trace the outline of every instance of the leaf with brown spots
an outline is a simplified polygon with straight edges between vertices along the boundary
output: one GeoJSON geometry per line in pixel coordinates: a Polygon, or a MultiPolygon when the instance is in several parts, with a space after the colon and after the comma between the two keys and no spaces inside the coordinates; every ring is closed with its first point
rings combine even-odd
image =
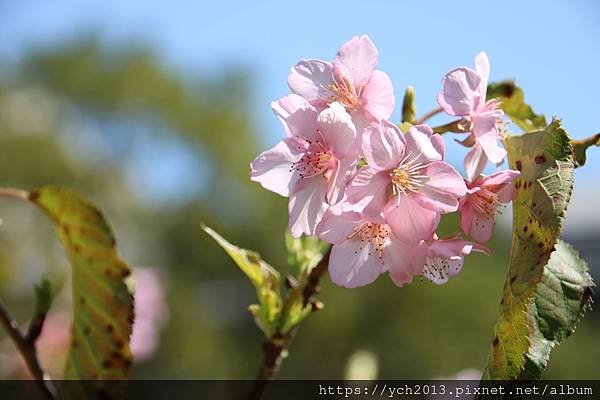
{"type": "Polygon", "coordinates": [[[501,108],[512,121],[518,126],[525,131],[529,131],[535,129],[541,129],[545,127],[547,123],[544,115],[536,114],[533,110],[524,100],[524,91],[512,81],[502,81],[489,84],[487,90],[487,100],[494,98],[501,100],[501,108]]]}
{"type": "Polygon", "coordinates": [[[576,325],[591,306],[591,296],[594,283],[588,272],[588,266],[579,256],[577,251],[573,247],[561,240],[557,241],[556,248],[544,270],[541,280],[536,289],[534,299],[530,302],[528,311],[530,347],[527,353],[525,367],[519,378],[524,379],[539,379],[548,362],[552,349],[575,331],[576,325]]]}
{"type": "Polygon", "coordinates": [[[512,246],[506,283],[503,290],[503,298],[495,328],[495,333],[484,378],[489,379],[514,379],[522,374],[530,344],[529,334],[528,307],[543,276],[545,267],[554,249],[561,228],[563,217],[571,195],[573,182],[573,150],[568,136],[558,120],[554,120],[544,129],[527,133],[520,136],[511,136],[505,141],[510,167],[514,169],[520,166],[521,175],[514,182],[517,193],[513,203],[513,223],[512,246]]]}
{"type": "Polygon", "coordinates": [[[48,185],[30,194],[30,200],[45,212],[53,222],[67,253],[72,269],[73,322],[70,348],[65,368],[64,380],[96,380],[79,384],[69,383],[62,386],[61,398],[122,398],[125,386],[108,380],[126,380],[129,376],[132,359],[129,344],[133,320],[133,301],[132,292],[126,281],[130,273],[129,267],[117,254],[113,234],[107,222],[99,210],[74,191],[48,185]]]}

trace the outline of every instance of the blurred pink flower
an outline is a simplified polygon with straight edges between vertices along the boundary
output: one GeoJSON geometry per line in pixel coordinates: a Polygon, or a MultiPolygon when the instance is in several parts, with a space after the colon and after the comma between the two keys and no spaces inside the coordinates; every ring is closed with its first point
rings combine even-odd
{"type": "Polygon", "coordinates": [[[497,142],[502,139],[498,126],[502,121],[503,111],[498,109],[500,104],[497,100],[493,99],[486,102],[487,87],[490,68],[488,58],[485,52],[481,52],[476,56],[475,61],[476,70],[466,67],[458,67],[447,73],[442,80],[442,89],[437,95],[438,102],[445,112],[451,115],[465,117],[470,124],[471,135],[462,143],[469,147],[473,147],[466,156],[464,162],[468,178],[472,180],[483,171],[488,161],[498,164],[502,163],[506,155],[506,151],[497,142]]]}
{"type": "Polygon", "coordinates": [[[368,165],[360,169],[348,187],[348,199],[350,203],[364,205],[363,214],[374,222],[387,224],[396,238],[408,244],[415,245],[420,241],[431,237],[440,219],[440,214],[456,211],[459,205],[458,201],[467,191],[463,178],[452,166],[442,161],[444,153],[444,145],[440,135],[433,135],[430,127],[422,125],[412,127],[404,135],[396,125],[384,120],[380,126],[367,128],[363,144],[363,151],[368,165]]]}
{"type": "Polygon", "coordinates": [[[149,267],[137,267],[133,269],[133,276],[135,280],[135,304],[134,302],[135,317],[130,344],[134,359],[134,363],[144,361],[152,357],[160,345],[160,338],[161,330],[168,324],[169,312],[165,297],[166,294],[162,278],[157,270],[149,267]]]}
{"type": "Polygon", "coordinates": [[[303,97],[316,107],[325,107],[334,102],[340,102],[354,118],[363,116],[368,120],[378,121],[389,118],[392,113],[395,103],[392,83],[387,74],[376,69],[378,62],[378,51],[368,35],[354,37],[340,48],[333,63],[312,59],[299,61],[292,69],[288,78],[288,83],[292,92],[303,97]]]}
{"type": "Polygon", "coordinates": [[[320,113],[303,98],[296,95],[290,95],[273,104],[273,108],[283,123],[288,136],[273,148],[262,153],[251,163],[251,179],[258,182],[265,188],[283,196],[289,196],[289,225],[292,235],[298,237],[303,234],[312,235],[315,231],[316,226],[321,220],[329,204],[336,204],[342,199],[347,182],[347,177],[356,162],[356,131],[349,115],[339,103],[334,103],[320,113]]]}
{"type": "Polygon", "coordinates": [[[484,243],[488,241],[492,238],[495,222],[494,215],[498,207],[502,204],[510,202],[514,198],[516,191],[512,183],[515,178],[519,176],[520,172],[513,170],[506,170],[497,172],[488,176],[480,176],[471,183],[467,183],[468,191],[466,195],[461,201],[460,211],[461,217],[461,226],[464,232],[480,243],[484,243]]]}

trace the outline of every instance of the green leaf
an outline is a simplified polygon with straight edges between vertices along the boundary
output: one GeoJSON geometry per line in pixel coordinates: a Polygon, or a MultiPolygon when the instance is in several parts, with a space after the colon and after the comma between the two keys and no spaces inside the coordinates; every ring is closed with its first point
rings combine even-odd
{"type": "Polygon", "coordinates": [[[510,167],[521,171],[519,178],[514,182],[517,192],[513,205],[513,225],[512,244],[507,277],[503,291],[503,295],[495,328],[495,335],[484,377],[488,379],[512,379],[520,376],[525,365],[525,358],[530,346],[529,335],[528,306],[543,275],[544,269],[555,247],[556,241],[561,229],[564,213],[571,196],[573,181],[573,150],[568,136],[558,120],[553,120],[551,124],[544,129],[517,136],[510,136],[505,141],[510,167]]]}
{"type": "Polygon", "coordinates": [[[526,356],[526,362],[524,372],[518,377],[525,379],[539,379],[548,362],[551,350],[558,344],[574,332],[577,323],[591,306],[591,295],[594,284],[588,272],[588,266],[579,256],[577,251],[570,245],[558,239],[556,248],[544,270],[541,280],[537,287],[534,298],[529,305],[529,330],[530,346],[526,356]]]}
{"type": "Polygon", "coordinates": [[[133,320],[133,296],[126,279],[130,276],[130,268],[117,254],[113,235],[107,222],[99,210],[74,191],[48,185],[30,194],[29,200],[43,210],[53,222],[63,244],[72,267],[73,322],[70,348],[68,354],[64,376],[65,380],[95,380],[81,385],[67,384],[63,386],[61,395],[66,398],[119,398],[124,394],[125,385],[104,380],[124,380],[129,377],[132,360],[129,344],[133,320]]]}
{"type": "Polygon", "coordinates": [[[202,228],[208,234],[222,247],[249,279],[256,289],[259,304],[250,306],[250,311],[255,317],[257,324],[263,331],[267,337],[271,336],[276,330],[282,306],[281,293],[281,282],[279,273],[262,259],[259,254],[253,251],[240,248],[230,243],[225,239],[209,227],[203,225],[202,228]]]}
{"type": "Polygon", "coordinates": [[[316,236],[303,236],[299,238],[294,238],[290,233],[288,229],[285,234],[285,241],[287,252],[287,261],[296,278],[300,278],[304,275],[308,274],[319,262],[322,259],[324,251],[328,248],[328,244],[322,241],[316,236]]]}
{"type": "Polygon", "coordinates": [[[518,126],[525,131],[544,128],[547,124],[545,117],[535,113],[531,107],[524,100],[524,91],[512,81],[502,81],[489,84],[487,90],[487,100],[495,98],[501,101],[501,108],[512,121],[518,126]]]}
{"type": "Polygon", "coordinates": [[[402,122],[407,123],[414,124],[416,121],[415,98],[415,92],[413,86],[408,86],[406,89],[403,101],[402,112],[402,122]]]}

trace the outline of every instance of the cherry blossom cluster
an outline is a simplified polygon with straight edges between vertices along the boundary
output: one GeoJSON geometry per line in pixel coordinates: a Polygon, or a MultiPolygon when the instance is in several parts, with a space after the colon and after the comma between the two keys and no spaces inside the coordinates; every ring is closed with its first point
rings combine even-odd
{"type": "Polygon", "coordinates": [[[343,45],[332,62],[304,58],[291,68],[288,81],[292,94],[272,103],[272,109],[283,125],[286,137],[274,147],[260,154],[251,164],[251,179],[260,183],[264,188],[289,198],[289,227],[293,236],[316,235],[333,245],[329,263],[330,276],[337,285],[356,288],[370,283],[386,271],[397,286],[410,283],[416,275],[441,285],[461,270],[465,256],[474,251],[490,254],[483,244],[492,238],[495,212],[500,205],[511,201],[515,194],[512,181],[520,172],[511,170],[498,171],[488,176],[481,175],[488,162],[500,166],[507,153],[501,145],[503,137],[503,113],[497,100],[485,100],[490,66],[486,54],[481,52],[475,59],[475,69],[464,67],[455,68],[445,75],[437,99],[440,106],[450,116],[459,117],[460,126],[468,136],[461,143],[470,149],[464,160],[466,179],[444,159],[445,149],[443,138],[425,124],[411,126],[403,131],[389,120],[394,109],[395,99],[392,83],[387,74],[377,69],[378,51],[368,36],[355,37],[343,45]],[[442,215],[459,211],[462,233],[442,238],[435,235],[442,215]]]}

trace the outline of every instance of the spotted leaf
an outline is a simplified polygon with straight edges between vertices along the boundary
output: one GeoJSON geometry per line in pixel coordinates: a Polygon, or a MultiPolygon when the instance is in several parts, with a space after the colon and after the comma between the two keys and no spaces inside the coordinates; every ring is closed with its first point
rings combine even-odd
{"type": "Polygon", "coordinates": [[[512,379],[520,376],[524,369],[527,353],[530,347],[528,307],[542,278],[546,266],[554,250],[561,227],[564,214],[571,196],[573,181],[573,150],[568,136],[558,120],[554,120],[544,129],[506,138],[506,145],[510,167],[521,171],[521,175],[514,182],[516,194],[513,204],[513,225],[512,244],[508,270],[498,317],[494,331],[495,335],[484,377],[490,379],[512,379]]]}
{"type": "Polygon", "coordinates": [[[76,380],[80,383],[67,383],[61,386],[61,398],[121,398],[124,394],[124,380],[129,377],[132,360],[129,344],[133,320],[133,301],[132,292],[127,282],[130,272],[129,266],[117,255],[114,237],[107,222],[99,210],[74,191],[52,186],[48,186],[31,193],[29,200],[40,208],[52,220],[64,246],[72,268],[73,321],[70,346],[64,373],[64,380],[76,380]]]}

